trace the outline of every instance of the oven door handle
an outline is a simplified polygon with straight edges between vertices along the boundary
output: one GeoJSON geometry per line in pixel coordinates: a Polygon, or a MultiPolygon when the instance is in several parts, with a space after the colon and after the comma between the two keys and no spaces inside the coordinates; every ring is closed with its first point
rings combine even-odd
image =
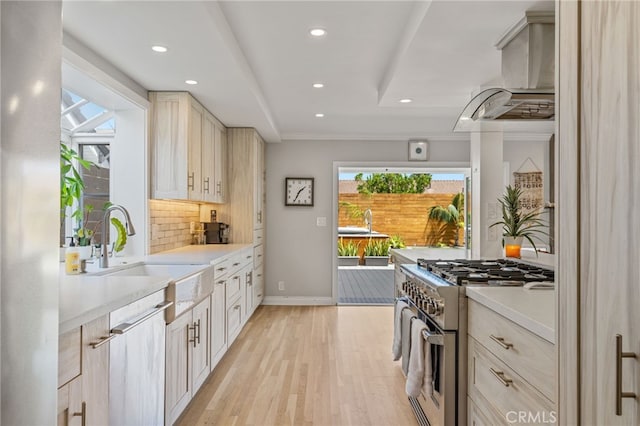
{"type": "Polygon", "coordinates": [[[444,342],[443,335],[439,334],[433,334],[426,330],[423,330],[422,333],[424,339],[429,343],[433,345],[444,346],[444,342]]]}

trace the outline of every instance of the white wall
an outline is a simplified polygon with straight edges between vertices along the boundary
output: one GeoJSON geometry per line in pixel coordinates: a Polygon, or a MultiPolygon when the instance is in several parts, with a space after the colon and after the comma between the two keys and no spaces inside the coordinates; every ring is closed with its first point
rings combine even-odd
{"type": "Polygon", "coordinates": [[[1,359],[1,423],[5,425],[52,425],[56,423],[57,404],[58,290],[59,254],[59,163],[61,67],[61,3],[57,1],[38,2],[2,1],[0,5],[2,43],[0,52],[1,64],[0,106],[1,110],[0,165],[0,201],[1,359]]]}
{"type": "MultiPolygon", "coordinates": [[[[265,285],[266,303],[278,301],[272,298],[287,297],[298,301],[302,298],[324,302],[332,296],[332,259],[334,245],[332,224],[333,210],[333,162],[372,162],[395,163],[407,161],[408,151],[407,141],[288,141],[282,143],[266,145],[266,222],[265,285]],[[314,207],[284,207],[284,178],[308,176],[315,178],[315,194],[314,207]],[[327,227],[316,227],[317,217],[326,217],[327,227]],[[278,291],[278,281],[285,281],[285,291],[278,291]]],[[[462,140],[429,141],[430,162],[469,162],[469,142],[462,140]]]]}

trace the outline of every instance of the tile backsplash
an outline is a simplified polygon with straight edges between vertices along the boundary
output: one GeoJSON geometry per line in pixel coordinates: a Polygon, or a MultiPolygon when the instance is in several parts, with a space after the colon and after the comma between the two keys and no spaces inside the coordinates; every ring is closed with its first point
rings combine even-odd
{"type": "Polygon", "coordinates": [[[190,233],[190,222],[200,222],[200,208],[199,204],[167,200],[155,200],[151,199],[149,203],[151,231],[150,234],[150,254],[181,247],[191,244],[192,236],[190,233]]]}

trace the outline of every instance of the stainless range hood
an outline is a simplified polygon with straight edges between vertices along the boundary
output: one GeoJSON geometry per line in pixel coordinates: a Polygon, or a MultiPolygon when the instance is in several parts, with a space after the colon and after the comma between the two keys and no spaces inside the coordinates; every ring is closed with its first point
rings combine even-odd
{"type": "Polygon", "coordinates": [[[495,46],[502,51],[502,75],[505,88],[496,87],[482,90],[465,107],[455,124],[454,131],[473,131],[474,124],[480,121],[501,120],[553,120],[555,116],[554,86],[555,64],[555,33],[553,12],[530,11],[526,13],[525,17],[506,33],[495,46]]]}

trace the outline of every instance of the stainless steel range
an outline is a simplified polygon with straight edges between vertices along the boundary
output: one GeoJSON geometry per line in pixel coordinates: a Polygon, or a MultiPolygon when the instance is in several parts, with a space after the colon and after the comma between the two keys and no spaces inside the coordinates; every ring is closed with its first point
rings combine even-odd
{"type": "Polygon", "coordinates": [[[501,259],[495,260],[432,260],[418,259],[418,264],[406,264],[401,266],[401,271],[407,278],[397,283],[396,296],[408,302],[415,314],[426,323],[429,329],[424,339],[430,343],[430,357],[432,375],[431,392],[418,398],[408,397],[420,425],[466,425],[467,341],[467,315],[465,286],[521,286],[530,281],[554,282],[554,271],[519,262],[501,259]]]}

